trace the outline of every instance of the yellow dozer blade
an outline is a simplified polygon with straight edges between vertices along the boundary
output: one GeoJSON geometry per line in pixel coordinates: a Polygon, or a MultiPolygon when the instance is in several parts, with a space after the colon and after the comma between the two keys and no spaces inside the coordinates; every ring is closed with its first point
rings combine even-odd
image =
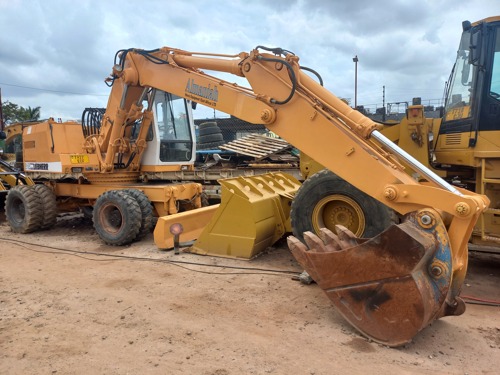
{"type": "Polygon", "coordinates": [[[294,195],[300,186],[300,182],[292,176],[284,173],[269,173],[257,176],[232,178],[219,180],[221,187],[221,202],[219,206],[212,206],[163,217],[159,218],[154,234],[155,242],[158,247],[163,249],[174,247],[174,241],[170,228],[175,224],[181,224],[184,230],[180,236],[181,242],[198,239],[187,251],[198,254],[249,259],[253,258],[268,247],[272,245],[287,232],[291,232],[290,217],[290,206],[294,195]]]}

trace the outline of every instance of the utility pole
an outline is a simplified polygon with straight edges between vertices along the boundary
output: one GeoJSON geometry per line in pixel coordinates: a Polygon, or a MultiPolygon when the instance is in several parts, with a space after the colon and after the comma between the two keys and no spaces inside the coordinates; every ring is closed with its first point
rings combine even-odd
{"type": "Polygon", "coordinates": [[[358,60],[359,62],[357,55],[353,58],[353,62],[355,63],[355,94],[354,109],[358,108],[357,107],[357,70],[358,60]]]}
{"type": "Polygon", "coordinates": [[[0,89],[0,131],[2,131],[4,130],[3,113],[2,102],[1,91],[1,87],[0,89]]]}
{"type": "Polygon", "coordinates": [[[385,99],[385,84],[383,87],[383,122],[387,121],[386,120],[386,116],[385,99]]]}

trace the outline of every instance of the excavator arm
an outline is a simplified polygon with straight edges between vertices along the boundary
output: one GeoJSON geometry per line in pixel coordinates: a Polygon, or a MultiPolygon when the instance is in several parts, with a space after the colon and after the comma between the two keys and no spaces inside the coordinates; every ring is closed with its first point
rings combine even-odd
{"type": "Polygon", "coordinates": [[[120,180],[138,180],[141,157],[146,147],[146,137],[153,119],[152,104],[153,95],[147,95],[151,91],[149,87],[131,86],[120,80],[116,82],[112,81],[112,87],[105,113],[99,121],[95,121],[98,125],[83,125],[85,137],[84,150],[89,154],[95,154],[99,162],[99,171],[91,173],[86,173],[87,178],[91,180],[102,174],[109,174],[113,172],[120,180]],[[131,141],[131,133],[135,122],[140,122],[141,126],[135,139],[131,141]],[[147,99],[148,107],[144,109],[143,104],[147,99]],[[118,164],[121,171],[115,170],[118,164]]]}
{"type": "Polygon", "coordinates": [[[263,125],[363,192],[399,213],[404,218],[401,224],[395,225],[373,239],[359,239],[340,227],[335,234],[323,229],[321,239],[311,233],[303,234],[306,245],[293,236],[288,239],[290,249],[299,262],[327,294],[342,315],[365,335],[379,342],[393,346],[408,342],[419,331],[440,316],[463,313],[464,306],[458,297],[467,267],[467,242],[479,215],[489,204],[487,198],[453,187],[384,137],[377,129],[377,124],[349,106],[326,89],[300,66],[298,57],[289,51],[259,47],[248,53],[229,55],[198,53],[165,47],[152,51],[132,49],[121,52],[119,63],[113,68],[112,79],[129,88],[157,88],[205,105],[255,124],[263,125]],[[209,71],[228,74],[248,83],[246,87],[212,75],[209,71]]]}

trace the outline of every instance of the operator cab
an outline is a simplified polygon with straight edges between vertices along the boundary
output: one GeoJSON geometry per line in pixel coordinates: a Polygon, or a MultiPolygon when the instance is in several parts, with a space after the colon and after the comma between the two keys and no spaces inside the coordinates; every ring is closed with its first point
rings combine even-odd
{"type": "Polygon", "coordinates": [[[157,166],[156,170],[163,170],[162,166],[176,166],[193,164],[196,156],[196,149],[194,133],[194,124],[190,102],[180,97],[170,93],[155,89],[153,101],[154,124],[150,129],[147,139],[147,147],[144,153],[142,161],[142,169],[149,169],[153,166],[157,166]]]}
{"type": "Polygon", "coordinates": [[[500,151],[500,17],[492,17],[473,24],[467,21],[463,22],[463,32],[457,54],[457,58],[448,83],[444,112],[439,134],[442,138],[440,146],[445,149],[461,149],[480,148],[481,138],[498,146],[500,151]]]}

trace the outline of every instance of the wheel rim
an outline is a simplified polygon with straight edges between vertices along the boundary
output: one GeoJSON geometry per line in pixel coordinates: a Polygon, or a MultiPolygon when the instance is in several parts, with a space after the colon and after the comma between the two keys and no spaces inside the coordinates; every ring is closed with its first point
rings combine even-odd
{"type": "Polygon", "coordinates": [[[116,233],[120,231],[123,226],[123,214],[120,209],[116,206],[112,204],[107,204],[102,207],[99,213],[100,221],[102,223],[102,227],[106,232],[111,233],[116,233]]]}
{"type": "Polygon", "coordinates": [[[341,195],[330,195],[320,200],[314,208],[312,220],[313,228],[316,233],[319,233],[320,228],[326,227],[336,234],[335,225],[341,225],[347,228],[357,236],[361,236],[364,232],[366,223],[364,214],[358,203],[349,197],[341,195]]]}

